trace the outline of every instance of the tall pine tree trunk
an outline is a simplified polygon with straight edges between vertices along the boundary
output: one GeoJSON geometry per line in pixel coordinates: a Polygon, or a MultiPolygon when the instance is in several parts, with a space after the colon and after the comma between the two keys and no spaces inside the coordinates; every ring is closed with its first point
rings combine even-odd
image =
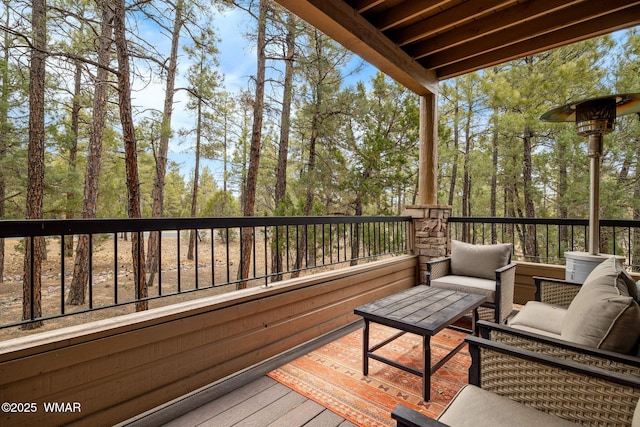
{"type": "MultiPolygon", "coordinates": [[[[255,96],[253,106],[253,120],[249,161],[244,196],[243,213],[245,217],[254,216],[255,202],[261,145],[261,137],[264,109],[265,72],[266,60],[266,23],[269,0],[260,0],[258,23],[257,56],[257,68],[255,86],[255,96]]],[[[241,256],[237,289],[243,289],[247,287],[247,283],[244,279],[248,278],[252,253],[253,229],[249,227],[241,229],[241,256]]]]}
{"type": "MultiPolygon", "coordinates": [[[[72,137],[71,146],[69,149],[68,167],[70,172],[74,173],[76,169],[76,164],[79,134],[79,119],[81,107],[80,101],[82,77],[82,64],[77,58],[74,62],[75,67],[74,80],[74,95],[72,103],[71,119],[72,137]]],[[[66,211],[64,217],[70,219],[76,216],[75,208],[76,204],[76,194],[70,185],[69,190],[66,195],[66,211]]],[[[73,253],[74,235],[66,236],[64,251],[66,256],[71,256],[73,253]]]]}
{"type": "MultiPolygon", "coordinates": [[[[530,128],[526,126],[523,133],[523,188],[525,218],[535,218],[535,208],[533,198],[533,187],[532,172],[533,168],[532,157],[532,145],[533,133],[530,128]]],[[[531,260],[535,262],[539,256],[537,245],[537,241],[535,233],[535,224],[525,225],[524,240],[525,257],[530,257],[531,260]]]]}
{"type": "MultiPolygon", "coordinates": [[[[319,103],[315,102],[314,111],[312,118],[311,129],[311,135],[309,145],[309,154],[307,162],[306,178],[306,192],[305,203],[303,211],[303,216],[310,216],[312,211],[313,203],[314,189],[313,176],[315,172],[316,150],[316,144],[318,136],[319,114],[319,103]]],[[[310,256],[307,258],[308,228],[306,225],[301,227],[301,231],[296,255],[295,270],[292,274],[292,277],[298,277],[306,259],[307,266],[311,265],[315,265],[315,259],[310,256]]]]}
{"type": "MultiPolygon", "coordinates": [[[[322,108],[322,91],[321,86],[322,78],[319,78],[314,87],[315,92],[313,106],[313,112],[311,120],[311,133],[309,143],[309,151],[306,170],[306,193],[303,211],[303,216],[310,216],[312,211],[315,186],[314,181],[316,154],[316,145],[319,133],[321,106],[322,108]]],[[[309,264],[315,265],[315,259],[311,256],[307,256],[307,240],[308,230],[306,226],[303,226],[297,251],[295,265],[295,271],[291,277],[298,277],[305,261],[309,264]]],[[[319,31],[315,30],[315,58],[322,58],[323,49],[322,36],[319,31]]]]}
{"type": "MultiPolygon", "coordinates": [[[[175,11],[171,49],[167,71],[167,78],[165,90],[165,95],[161,128],[160,145],[156,161],[156,173],[152,195],[152,217],[160,219],[163,215],[163,210],[164,192],[169,142],[171,134],[171,127],[176,74],[177,70],[178,49],[181,29],[184,21],[182,16],[183,2],[178,0],[175,11]]],[[[148,276],[147,286],[152,286],[154,279],[159,267],[158,263],[159,257],[159,232],[151,232],[148,240],[147,261],[147,268],[148,276]]]]}
{"type": "MultiPolygon", "coordinates": [[[[9,141],[8,134],[10,127],[8,119],[8,111],[10,91],[9,80],[9,68],[6,66],[1,68],[2,82],[2,92],[0,96],[0,164],[4,163],[5,158],[9,141]]],[[[5,219],[5,207],[7,178],[4,172],[4,168],[0,168],[0,220],[5,219]]],[[[2,283],[4,278],[5,252],[5,239],[0,237],[0,283],[2,283]]],[[[5,64],[9,64],[9,55],[10,39],[8,31],[4,31],[3,60],[5,64]]],[[[9,28],[10,22],[9,3],[5,1],[5,22],[6,28],[9,28]]]]}
{"type": "MultiPolygon", "coordinates": [[[[194,172],[191,207],[191,217],[195,218],[197,214],[198,193],[199,187],[199,173],[200,153],[202,129],[202,99],[199,97],[197,105],[197,116],[196,139],[195,159],[194,172]]],[[[197,230],[190,230],[187,259],[193,260],[195,256],[195,246],[197,235],[197,230]]]]}
{"type": "MultiPolygon", "coordinates": [[[[498,153],[499,135],[497,127],[497,118],[499,113],[498,109],[494,107],[493,118],[492,145],[492,165],[491,178],[490,201],[490,217],[497,217],[497,182],[498,160],[498,153]]],[[[497,243],[497,234],[496,225],[492,223],[491,230],[491,243],[497,243]]]]}
{"type": "MultiPolygon", "coordinates": [[[[98,67],[96,73],[93,106],[93,113],[85,173],[82,218],[87,219],[96,218],[99,179],[102,161],[102,145],[107,109],[108,90],[110,85],[108,68],[111,49],[113,28],[113,11],[109,0],[101,0],[99,4],[101,11],[101,31],[98,43],[98,67]]],[[[79,235],[76,247],[76,254],[72,279],[69,294],[67,298],[67,304],[77,305],[84,304],[89,272],[89,239],[87,235],[79,235]]]]}
{"type": "MultiPolygon", "coordinates": [[[[46,31],[46,0],[32,0],[32,46],[29,73],[29,117],[28,170],[26,219],[43,219],[45,131],[44,97],[45,93],[46,31]]],[[[45,249],[43,237],[36,237],[32,239],[27,238],[25,242],[24,272],[23,279],[23,320],[34,319],[42,316],[41,297],[41,273],[43,253],[45,249]]],[[[42,326],[42,321],[23,325],[23,329],[32,329],[42,326]]]]}
{"type": "MultiPolygon", "coordinates": [[[[633,189],[634,200],[633,213],[633,220],[640,220],[640,153],[636,152],[635,159],[635,163],[636,177],[633,189]]],[[[632,240],[629,245],[632,249],[632,256],[631,265],[635,265],[634,272],[638,272],[639,268],[636,266],[640,264],[640,231],[636,228],[635,228],[631,237],[632,240]]]]}
{"type": "MultiPolygon", "coordinates": [[[[469,107],[466,115],[466,119],[464,131],[465,132],[463,170],[462,206],[462,216],[465,217],[471,216],[471,190],[470,167],[470,156],[472,144],[470,126],[472,111],[472,105],[469,101],[469,107]]],[[[471,241],[471,232],[468,225],[464,224],[463,227],[463,240],[469,242],[471,241]]]]}
{"type": "Polygon", "coordinates": [[[459,120],[460,122],[459,113],[460,110],[459,105],[459,98],[458,79],[455,79],[455,91],[454,96],[455,102],[453,114],[453,142],[454,146],[453,155],[451,177],[449,187],[448,205],[453,206],[455,195],[458,169],[459,149],[459,120]]]}
{"type": "MultiPolygon", "coordinates": [[[[134,125],[132,116],[129,56],[126,37],[125,8],[124,0],[115,0],[114,29],[119,74],[118,81],[119,107],[125,151],[126,178],[128,195],[128,210],[129,218],[141,218],[141,214],[136,142],[134,125]]],[[[145,276],[144,249],[143,244],[144,238],[142,233],[132,233],[132,258],[134,274],[134,281],[137,299],[145,301],[136,302],[136,311],[148,310],[148,301],[144,300],[148,295],[148,291],[145,276]]]]}
{"type": "MultiPolygon", "coordinates": [[[[278,160],[276,174],[275,197],[274,203],[276,208],[276,215],[284,215],[286,214],[283,204],[286,195],[287,175],[287,166],[289,142],[291,108],[293,89],[293,79],[295,48],[295,30],[296,20],[294,15],[290,11],[287,15],[286,49],[285,66],[285,75],[283,91],[278,160]]],[[[271,255],[272,259],[272,281],[277,281],[282,280],[283,260],[283,251],[280,250],[280,246],[285,238],[285,234],[280,232],[277,226],[276,231],[271,245],[272,249],[271,255]]]]}
{"type": "MultiPolygon", "coordinates": [[[[556,144],[559,168],[558,175],[558,192],[557,196],[559,203],[557,203],[558,207],[558,217],[562,219],[568,218],[568,210],[565,203],[560,202],[566,197],[568,189],[568,171],[567,162],[563,160],[567,158],[567,143],[564,138],[560,138],[557,144],[556,144]]],[[[566,251],[570,248],[569,241],[568,226],[559,226],[559,241],[562,246],[563,244],[566,251]]]]}

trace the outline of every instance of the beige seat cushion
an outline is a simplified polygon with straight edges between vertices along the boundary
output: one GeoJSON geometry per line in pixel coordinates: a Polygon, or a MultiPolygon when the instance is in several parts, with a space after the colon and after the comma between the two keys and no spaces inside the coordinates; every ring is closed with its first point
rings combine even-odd
{"type": "Polygon", "coordinates": [[[528,301],[522,309],[509,321],[509,325],[515,328],[558,338],[560,338],[563,322],[567,309],[560,307],[536,301],[528,301]]]}
{"type": "Polygon", "coordinates": [[[632,420],[631,427],[640,427],[640,400],[636,405],[632,420]]]}
{"type": "Polygon", "coordinates": [[[537,427],[572,426],[577,425],[571,422],[524,405],[472,385],[464,386],[437,419],[451,427],[470,427],[533,426],[537,427]]]}
{"type": "Polygon", "coordinates": [[[632,351],[638,339],[640,332],[640,308],[630,290],[630,283],[635,284],[628,274],[615,258],[611,257],[600,264],[589,274],[580,290],[569,306],[563,324],[561,334],[563,339],[577,343],[626,354],[632,351]]]}
{"type": "Polygon", "coordinates": [[[451,275],[477,277],[493,280],[497,277],[494,271],[508,264],[511,258],[512,244],[475,245],[455,240],[452,240],[451,253],[451,275]]]}
{"type": "Polygon", "coordinates": [[[431,280],[430,284],[434,287],[456,291],[484,295],[487,302],[495,303],[496,282],[495,278],[491,280],[475,277],[450,275],[431,280]]]}

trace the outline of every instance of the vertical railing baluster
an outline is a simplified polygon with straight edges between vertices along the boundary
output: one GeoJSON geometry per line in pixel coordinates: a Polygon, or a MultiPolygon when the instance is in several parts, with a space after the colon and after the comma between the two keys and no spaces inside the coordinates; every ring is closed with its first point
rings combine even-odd
{"type": "Polygon", "coordinates": [[[65,256],[65,236],[63,233],[61,236],[60,257],[61,279],[60,288],[61,286],[61,314],[65,315],[65,256]]]}
{"type": "Polygon", "coordinates": [[[285,251],[286,263],[286,270],[289,270],[291,265],[290,260],[290,250],[289,246],[290,240],[290,232],[289,234],[290,226],[288,225],[286,226],[285,227],[285,236],[286,242],[284,246],[286,253],[285,251]]]}
{"type": "Polygon", "coordinates": [[[329,230],[329,256],[330,264],[333,263],[333,228],[332,224],[328,224],[329,230]]]}
{"type": "Polygon", "coordinates": [[[264,226],[264,268],[265,286],[267,286],[269,277],[268,268],[268,231],[267,226],[264,226]]]}
{"type": "Polygon", "coordinates": [[[229,245],[229,240],[230,234],[228,226],[226,229],[226,280],[228,284],[230,281],[230,263],[229,258],[230,254],[229,245]]]}
{"type": "Polygon", "coordinates": [[[114,250],[113,248],[114,256],[113,280],[114,282],[114,304],[118,304],[118,235],[117,231],[114,235],[114,250]]]}
{"type": "Polygon", "coordinates": [[[88,269],[89,276],[88,280],[89,296],[89,309],[93,309],[93,267],[92,263],[93,255],[93,234],[89,234],[89,238],[88,269]]]}
{"type": "Polygon", "coordinates": [[[158,286],[158,296],[162,295],[162,230],[159,230],[157,234],[158,235],[157,246],[157,266],[158,286]]]}
{"type": "Polygon", "coordinates": [[[561,250],[562,250],[561,246],[562,242],[561,239],[562,229],[561,227],[563,226],[558,226],[557,231],[557,240],[558,244],[557,245],[557,250],[558,250],[556,255],[557,257],[557,259],[561,259],[561,250]]]}
{"type": "Polygon", "coordinates": [[[176,236],[177,246],[177,293],[181,293],[181,244],[180,231],[182,230],[177,230],[176,236]]]}
{"type": "Polygon", "coordinates": [[[336,229],[337,241],[338,256],[337,262],[339,263],[343,261],[341,258],[341,253],[344,253],[344,249],[345,249],[344,245],[346,245],[346,234],[345,236],[346,223],[338,223],[340,224],[336,224],[337,231],[336,229]],[[342,247],[343,250],[341,250],[341,245],[342,247]]]}
{"type": "Polygon", "coordinates": [[[35,292],[34,288],[35,272],[35,237],[31,235],[29,239],[30,243],[29,245],[30,273],[30,320],[34,320],[35,316],[35,292]]]}
{"type": "Polygon", "coordinates": [[[302,260],[297,258],[300,250],[300,225],[296,225],[295,228],[295,250],[294,267],[297,271],[301,268],[302,260]]]}
{"type": "Polygon", "coordinates": [[[138,301],[149,296],[142,296],[142,287],[144,283],[145,279],[143,276],[144,269],[142,267],[143,258],[142,256],[143,252],[144,236],[144,232],[138,231],[136,234],[136,253],[137,251],[136,273],[134,277],[136,281],[135,285],[139,295],[138,301]]]}
{"type": "Polygon", "coordinates": [[[253,251],[252,249],[253,267],[253,278],[257,278],[257,227],[253,226],[252,229],[252,245],[253,251]]]}
{"type": "Polygon", "coordinates": [[[628,260],[627,264],[631,266],[632,264],[633,259],[632,258],[632,240],[631,242],[632,237],[631,228],[633,227],[628,227],[628,232],[627,234],[628,242],[627,246],[628,250],[628,260]]]}
{"type": "Polygon", "coordinates": [[[195,233],[194,252],[195,250],[194,256],[195,268],[194,266],[195,273],[194,271],[195,277],[195,289],[199,289],[199,277],[198,268],[199,256],[198,258],[199,247],[198,243],[199,237],[199,233],[198,229],[195,229],[195,233]]]}
{"type": "Polygon", "coordinates": [[[215,240],[215,231],[212,227],[211,231],[211,286],[215,286],[216,284],[216,260],[215,251],[216,253],[215,247],[216,249],[215,240]]]}
{"type": "Polygon", "coordinates": [[[549,243],[549,236],[550,238],[549,231],[549,226],[547,223],[546,228],[546,237],[545,241],[546,241],[545,254],[545,258],[547,261],[550,259],[549,248],[550,250],[549,243]]]}

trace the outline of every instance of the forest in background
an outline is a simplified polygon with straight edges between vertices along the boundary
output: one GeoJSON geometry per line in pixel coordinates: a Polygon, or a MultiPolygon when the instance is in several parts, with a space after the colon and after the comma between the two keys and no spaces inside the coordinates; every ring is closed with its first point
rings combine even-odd
{"type": "MultiPolygon", "coordinates": [[[[1,219],[248,216],[257,215],[399,215],[404,205],[415,203],[418,178],[418,97],[380,73],[355,84],[351,78],[359,72],[353,54],[269,0],[160,1],[128,2],[121,0],[72,1],[63,0],[3,1],[0,73],[0,213],[1,219]],[[251,42],[256,68],[243,90],[229,91],[220,65],[216,21],[232,8],[246,15],[247,27],[240,29],[251,42]],[[163,83],[162,105],[143,109],[135,103],[137,89],[153,81],[163,83]],[[184,174],[177,163],[168,161],[170,146],[177,144],[194,157],[191,174],[184,174]],[[177,127],[172,121],[178,93],[186,93],[191,125],[177,127]],[[150,23],[165,40],[162,46],[149,43],[150,23]],[[200,167],[202,159],[216,159],[222,172],[200,167]]],[[[573,125],[543,123],[539,118],[545,111],[568,102],[595,96],[640,91],[640,36],[636,28],[521,59],[439,83],[439,203],[452,205],[455,216],[485,216],[585,218],[588,213],[589,179],[586,138],[578,136],[573,125]]],[[[636,116],[619,117],[615,132],[605,137],[601,190],[602,218],[640,219],[640,182],[638,174],[640,126],[636,116]]],[[[68,251],[77,253],[71,302],[84,300],[87,243],[81,236],[68,251]]],[[[137,272],[140,288],[154,269],[153,233],[145,255],[132,237],[132,257],[146,256],[146,272],[137,272]]],[[[31,269],[25,256],[25,283],[31,282],[31,269]]],[[[43,250],[35,239],[36,265],[43,250]]],[[[1,242],[0,261],[5,258],[1,242]]]]}

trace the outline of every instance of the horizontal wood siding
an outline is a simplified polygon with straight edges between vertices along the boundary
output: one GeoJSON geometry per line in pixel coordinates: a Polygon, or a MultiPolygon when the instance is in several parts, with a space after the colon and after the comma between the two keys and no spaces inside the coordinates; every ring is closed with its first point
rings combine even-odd
{"type": "Polygon", "coordinates": [[[565,279],[565,266],[523,262],[516,262],[516,272],[514,296],[514,302],[518,304],[524,304],[530,300],[535,300],[535,286],[533,277],[536,276],[561,279],[565,279]]]}
{"type": "Polygon", "coordinates": [[[352,311],[356,307],[413,286],[416,282],[417,257],[409,255],[286,281],[268,287],[255,288],[189,302],[0,343],[0,402],[35,402],[38,410],[35,414],[0,413],[0,425],[48,425],[71,424],[92,426],[114,424],[263,361],[358,319],[352,311]],[[42,402],[80,402],[82,413],[45,413],[42,402]]]}

